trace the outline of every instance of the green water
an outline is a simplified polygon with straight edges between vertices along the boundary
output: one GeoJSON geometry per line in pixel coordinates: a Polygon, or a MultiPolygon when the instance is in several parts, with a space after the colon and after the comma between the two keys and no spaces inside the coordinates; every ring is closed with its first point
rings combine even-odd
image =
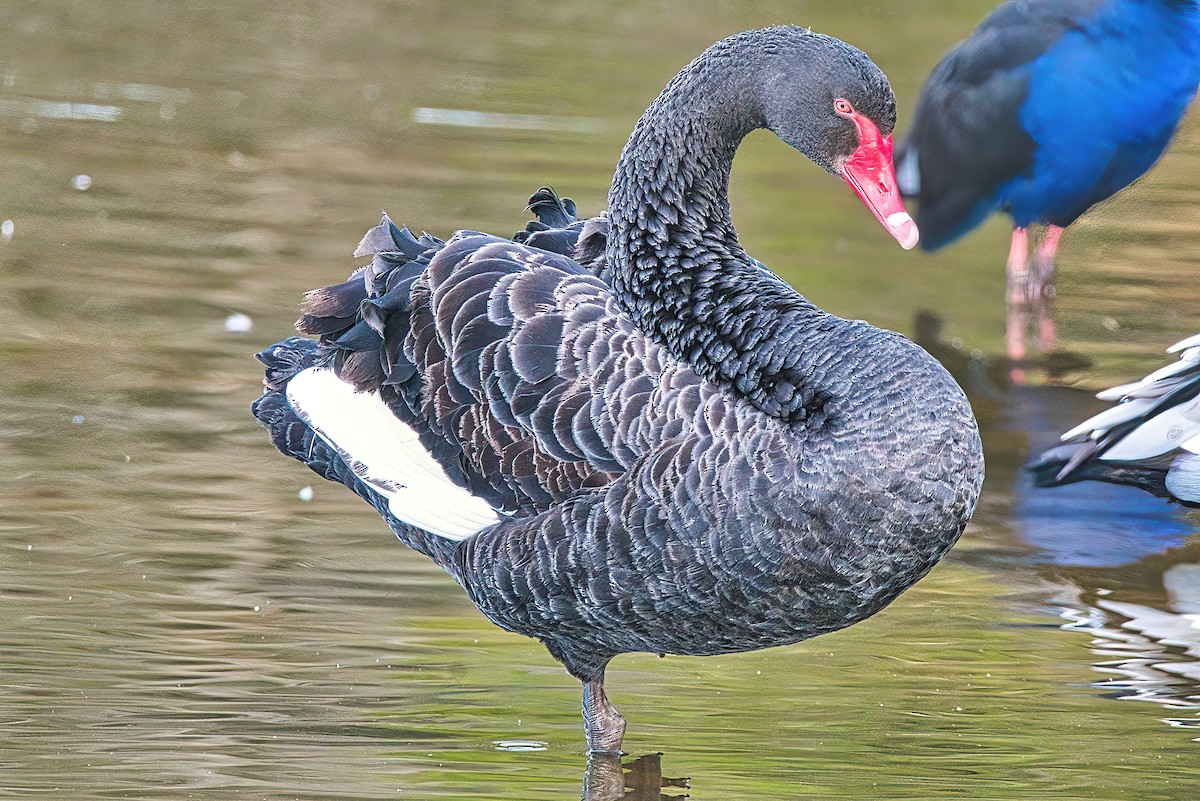
{"type": "MultiPolygon", "coordinates": [[[[550,182],[589,211],[600,209],[618,150],[640,111],[678,67],[720,36],[772,22],[808,24],[864,47],[890,75],[901,100],[901,130],[925,73],[987,10],[989,2],[592,2],[96,3],[0,2],[0,219],[13,221],[11,240],[0,242],[0,798],[578,799],[585,770],[578,686],[536,643],[492,628],[438,570],[397,544],[369,507],[276,454],[247,411],[261,380],[252,352],[289,334],[301,292],[350,273],[354,245],[385,207],[395,219],[443,236],[459,226],[508,233],[523,225],[525,197],[550,182]],[[422,107],[542,116],[561,131],[455,127],[417,122],[422,107]],[[251,332],[225,330],[233,313],[249,315],[251,332]]],[[[966,371],[988,447],[989,479],[978,517],[947,561],[892,607],[862,625],[797,646],[710,660],[622,656],[609,669],[610,694],[629,720],[630,757],[660,753],[662,775],[689,778],[693,799],[1197,799],[1200,787],[1200,520],[1155,500],[1108,486],[1035,493],[1017,470],[1031,450],[1093,408],[1085,391],[1152,370],[1166,345],[1196,331],[1200,234],[1200,125],[1190,120],[1166,160],[1144,181],[1071,229],[1059,260],[1062,346],[1090,360],[1056,385],[1006,391],[966,371]]],[[[745,246],[827,309],[911,333],[920,309],[942,317],[947,362],[1001,350],[1007,226],[1001,219],[936,256],[901,252],[845,187],[764,134],[754,136],[734,166],[733,209],[745,246]]]]}

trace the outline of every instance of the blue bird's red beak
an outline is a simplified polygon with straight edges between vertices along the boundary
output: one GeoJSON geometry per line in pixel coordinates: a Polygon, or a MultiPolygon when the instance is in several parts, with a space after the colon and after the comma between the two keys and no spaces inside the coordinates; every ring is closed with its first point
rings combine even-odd
{"type": "Polygon", "coordinates": [[[919,236],[917,226],[903,206],[893,167],[893,140],[891,135],[883,137],[875,123],[860,114],[854,112],[850,117],[855,123],[859,134],[860,146],[843,164],[842,177],[904,249],[911,249],[917,244],[919,236]]]}

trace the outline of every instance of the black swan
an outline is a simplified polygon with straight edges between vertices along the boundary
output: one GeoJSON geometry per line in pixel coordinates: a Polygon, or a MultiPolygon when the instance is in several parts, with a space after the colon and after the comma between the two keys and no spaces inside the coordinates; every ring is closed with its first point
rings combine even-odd
{"type": "Polygon", "coordinates": [[[367,234],[357,253],[374,259],[343,284],[309,293],[299,328],[322,342],[293,338],[263,351],[266,390],[253,408],[280,450],[357,493],[375,507],[402,541],[442,566],[496,625],[539,639],[582,685],[585,728],[591,753],[619,753],[626,723],[602,692],[605,667],[618,653],[723,654],[793,643],[855,623],[878,611],[929,571],[958,538],[975,506],[982,478],[982,451],[972,410],[949,374],[920,348],[898,334],[824,313],[742,251],[730,219],[726,188],[735,151],[746,133],[765,127],[854,188],[901,244],[912,247],[917,233],[899,201],[890,162],[895,99],[884,75],[862,52],[837,40],[793,26],[741,33],[716,43],[680,72],[640,119],[618,163],[605,219],[576,221],[573,206],[540,192],[542,219],[512,241],[462,230],[445,243],[384,222],[367,234]]]}
{"type": "MultiPolygon", "coordinates": [[[[1138,180],[1163,155],[1200,84],[1200,4],[1191,0],[1013,0],[997,7],[968,38],[952,49],[932,71],[917,103],[911,130],[897,149],[897,171],[902,191],[918,198],[917,219],[924,249],[933,250],[959,239],[997,210],[1011,215],[1013,228],[1008,265],[1009,305],[1036,308],[1041,348],[1052,347],[1055,337],[1049,285],[1061,232],[1091,207],[1138,180]],[[1028,228],[1046,227],[1031,264],[1028,228]]],[[[1009,327],[1009,357],[1025,357],[1025,314],[1013,312],[1009,327]]]]}
{"type": "Polygon", "coordinates": [[[1167,352],[1180,352],[1179,360],[1150,374],[1143,379],[1097,393],[1101,400],[1119,401],[1117,405],[1085,421],[1062,435],[1064,444],[1048,450],[1028,465],[1038,486],[1051,487],[1087,480],[1131,485],[1188,506],[1200,507],[1200,334],[1174,344],[1167,352]]]}

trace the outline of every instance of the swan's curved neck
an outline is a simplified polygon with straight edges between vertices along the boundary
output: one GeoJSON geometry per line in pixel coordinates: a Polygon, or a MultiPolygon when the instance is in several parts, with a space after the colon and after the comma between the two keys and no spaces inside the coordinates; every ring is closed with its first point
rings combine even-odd
{"type": "Polygon", "coordinates": [[[727,193],[733,157],[745,134],[766,125],[757,97],[753,55],[742,52],[736,69],[711,68],[701,56],[672,81],[641,118],[621,156],[609,198],[610,232],[606,253],[614,292],[619,302],[645,332],[704,376],[742,395],[768,414],[792,421],[803,418],[823,402],[812,390],[782,374],[785,365],[795,368],[808,325],[826,315],[747,256],[740,245],[730,215],[727,193]]]}
{"type": "Polygon", "coordinates": [[[669,279],[663,287],[647,269],[653,261],[655,273],[689,272],[688,256],[703,258],[700,268],[719,261],[748,265],[732,223],[727,196],[731,165],[737,148],[747,133],[765,124],[751,99],[750,87],[742,85],[745,72],[718,74],[699,59],[678,75],[641,117],[622,153],[609,197],[610,221],[617,235],[613,254],[621,265],[618,290],[633,297],[658,296],[657,289],[674,289],[669,279]],[[679,253],[679,265],[666,265],[664,255],[679,253]]]}

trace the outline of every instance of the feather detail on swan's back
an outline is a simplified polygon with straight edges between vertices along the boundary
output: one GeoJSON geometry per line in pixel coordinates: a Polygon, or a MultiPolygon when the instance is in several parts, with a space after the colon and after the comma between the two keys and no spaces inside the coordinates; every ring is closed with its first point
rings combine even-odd
{"type": "MultiPolygon", "coordinates": [[[[645,338],[617,307],[605,282],[560,253],[471,231],[460,231],[445,243],[425,234],[419,239],[386,218],[363,238],[357,252],[373,260],[342,284],[308,293],[299,328],[322,336],[324,359],[339,379],[375,399],[418,437],[425,453],[445,470],[446,480],[504,514],[531,514],[586,487],[601,487],[629,468],[649,447],[693,424],[678,415],[694,415],[695,403],[676,400],[684,394],[699,399],[700,378],[645,338]]],[[[543,191],[533,197],[545,220],[583,228],[573,216],[575,206],[543,191]]],[[[335,449],[365,463],[330,427],[316,426],[335,449]]],[[[293,405],[304,415],[304,398],[295,396],[293,405]]],[[[397,513],[397,518],[419,526],[421,522],[397,513]]]]}

